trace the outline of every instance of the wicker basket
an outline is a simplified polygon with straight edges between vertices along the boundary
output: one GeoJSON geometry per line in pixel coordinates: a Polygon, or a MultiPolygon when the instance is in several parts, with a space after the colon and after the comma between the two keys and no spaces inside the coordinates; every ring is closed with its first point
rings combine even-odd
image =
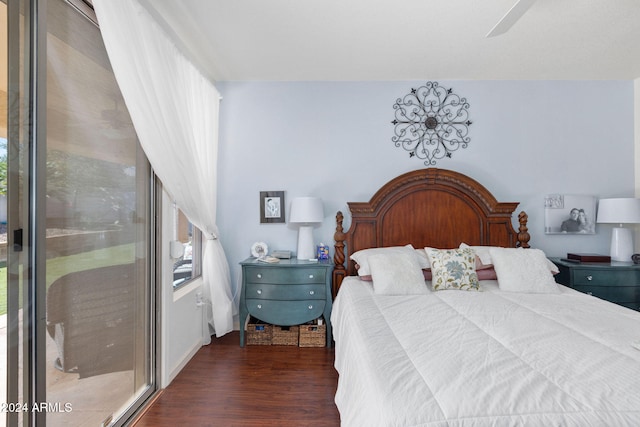
{"type": "Polygon", "coordinates": [[[299,330],[299,347],[325,347],[326,343],[326,324],[319,325],[315,324],[306,324],[304,325],[300,325],[299,330]]]}
{"type": "Polygon", "coordinates": [[[272,336],[271,345],[297,346],[299,341],[299,326],[275,326],[275,324],[272,328],[272,336]]]}
{"type": "Polygon", "coordinates": [[[272,340],[273,328],[271,324],[257,323],[250,323],[247,325],[246,336],[247,345],[272,345],[272,340]]]}

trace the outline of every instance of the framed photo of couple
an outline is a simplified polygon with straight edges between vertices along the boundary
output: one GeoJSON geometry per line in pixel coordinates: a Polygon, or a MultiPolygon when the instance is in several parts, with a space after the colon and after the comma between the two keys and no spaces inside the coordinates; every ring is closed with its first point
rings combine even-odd
{"type": "Polygon", "coordinates": [[[586,235],[596,234],[595,230],[596,218],[596,196],[551,194],[545,197],[545,234],[588,234],[586,235]]]}

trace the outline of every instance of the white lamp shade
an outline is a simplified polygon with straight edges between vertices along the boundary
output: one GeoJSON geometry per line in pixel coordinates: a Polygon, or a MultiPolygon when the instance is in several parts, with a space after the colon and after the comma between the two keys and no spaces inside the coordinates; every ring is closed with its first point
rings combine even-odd
{"type": "Polygon", "coordinates": [[[615,223],[619,224],[640,223],[640,199],[632,198],[612,198],[608,199],[600,199],[598,208],[597,221],[599,223],[615,223]]]}
{"type": "Polygon", "coordinates": [[[299,197],[292,200],[290,213],[290,223],[301,223],[303,224],[318,223],[323,222],[324,216],[322,202],[320,198],[314,197],[299,197]]]}

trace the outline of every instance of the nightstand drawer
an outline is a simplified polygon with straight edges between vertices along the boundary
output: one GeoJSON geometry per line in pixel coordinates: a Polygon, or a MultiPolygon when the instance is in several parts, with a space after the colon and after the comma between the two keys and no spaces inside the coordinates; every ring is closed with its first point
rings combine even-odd
{"type": "Polygon", "coordinates": [[[323,300],[307,300],[295,301],[267,300],[247,298],[246,305],[249,313],[262,321],[273,324],[282,326],[297,325],[319,317],[323,314],[326,302],[323,300]]]}
{"type": "Polygon", "coordinates": [[[587,286],[602,286],[606,287],[621,286],[630,286],[638,284],[638,272],[631,270],[618,270],[618,271],[610,269],[605,271],[593,269],[585,269],[575,268],[573,271],[573,285],[577,287],[582,285],[587,286]]]}
{"type": "Polygon", "coordinates": [[[265,283],[248,283],[246,286],[246,298],[251,299],[284,300],[302,300],[317,299],[326,300],[325,292],[326,288],[324,284],[294,284],[285,286],[265,283]]]}
{"type": "Polygon", "coordinates": [[[311,284],[315,283],[324,284],[325,280],[326,268],[288,268],[284,267],[280,268],[274,267],[246,267],[245,270],[246,275],[245,279],[247,283],[263,283],[286,284],[311,284]]]}
{"type": "Polygon", "coordinates": [[[640,300],[640,287],[632,286],[590,286],[578,285],[573,287],[579,291],[585,293],[613,302],[622,303],[632,303],[640,300]]]}

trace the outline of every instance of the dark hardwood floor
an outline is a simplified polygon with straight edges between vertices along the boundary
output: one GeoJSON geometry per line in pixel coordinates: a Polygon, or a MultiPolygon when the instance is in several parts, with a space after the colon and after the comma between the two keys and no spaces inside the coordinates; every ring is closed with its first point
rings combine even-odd
{"type": "Polygon", "coordinates": [[[338,376],[333,366],[335,350],[324,348],[302,348],[290,346],[239,346],[239,335],[236,331],[219,338],[213,338],[213,343],[201,349],[136,423],[134,427],[196,426],[340,426],[339,414],[333,400],[336,389],[338,376]]]}

